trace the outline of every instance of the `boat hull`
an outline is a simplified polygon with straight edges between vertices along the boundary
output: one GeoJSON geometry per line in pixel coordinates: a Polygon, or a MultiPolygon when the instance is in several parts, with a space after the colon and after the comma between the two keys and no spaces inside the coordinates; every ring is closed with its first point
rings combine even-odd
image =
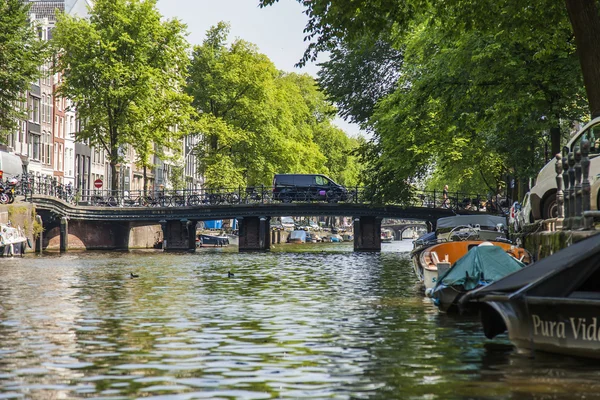
{"type": "Polygon", "coordinates": [[[486,336],[492,337],[501,332],[497,327],[502,325],[508,332],[509,338],[518,349],[523,352],[532,351],[540,351],[582,357],[600,359],[600,299],[553,298],[541,297],[526,297],[518,300],[496,301],[486,301],[488,308],[482,308],[482,322],[486,336]]]}
{"type": "Polygon", "coordinates": [[[0,257],[4,257],[21,256],[25,254],[25,250],[27,245],[25,240],[23,241],[17,242],[9,244],[4,245],[0,245],[0,257]]]}
{"type": "Polygon", "coordinates": [[[425,290],[432,289],[434,288],[437,282],[438,274],[438,269],[423,268],[423,283],[425,287],[425,290]]]}
{"type": "Polygon", "coordinates": [[[197,243],[199,247],[205,246],[209,246],[220,247],[229,245],[229,236],[218,236],[201,234],[199,237],[199,242],[197,243]]]}
{"type": "Polygon", "coordinates": [[[20,227],[16,228],[5,224],[0,224],[0,257],[10,257],[18,255],[22,255],[25,253],[28,243],[28,239],[24,235],[20,227]]]}

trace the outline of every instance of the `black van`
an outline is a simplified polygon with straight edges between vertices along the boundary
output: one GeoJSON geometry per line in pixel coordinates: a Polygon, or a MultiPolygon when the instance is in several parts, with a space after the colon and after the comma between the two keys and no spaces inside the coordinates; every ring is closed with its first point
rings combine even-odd
{"type": "Polygon", "coordinates": [[[327,176],[319,174],[275,174],[273,181],[273,198],[282,202],[301,201],[311,201],[315,200],[332,202],[345,201],[349,198],[348,191],[346,188],[336,183],[327,176]]]}

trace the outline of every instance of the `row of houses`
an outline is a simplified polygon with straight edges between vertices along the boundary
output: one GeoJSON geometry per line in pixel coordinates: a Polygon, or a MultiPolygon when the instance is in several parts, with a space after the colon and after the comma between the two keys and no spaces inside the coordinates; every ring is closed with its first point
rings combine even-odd
{"type": "MultiPolygon", "coordinates": [[[[65,185],[70,184],[79,191],[86,192],[94,189],[94,181],[99,180],[104,182],[102,189],[110,189],[111,173],[106,151],[76,140],[80,125],[76,110],[69,100],[57,96],[56,91],[61,82],[61,73],[50,74],[51,66],[48,62],[40,66],[41,78],[32,84],[26,95],[27,119],[19,122],[18,129],[8,135],[6,145],[0,146],[0,151],[15,154],[22,160],[24,172],[65,185]]],[[[183,170],[183,178],[186,188],[196,190],[201,188],[203,181],[199,175],[193,151],[198,140],[197,136],[191,135],[184,138],[181,143],[181,156],[179,160],[171,158],[167,161],[155,156],[153,162],[154,168],[146,172],[149,190],[172,187],[172,175],[175,170],[183,170]]],[[[56,9],[72,15],[86,17],[88,8],[93,4],[91,0],[31,0],[30,19],[35,25],[40,40],[50,40],[56,20],[56,9]]],[[[123,149],[126,161],[120,166],[121,176],[120,189],[130,191],[143,190],[143,171],[134,164],[135,154],[132,148],[123,149]]]]}

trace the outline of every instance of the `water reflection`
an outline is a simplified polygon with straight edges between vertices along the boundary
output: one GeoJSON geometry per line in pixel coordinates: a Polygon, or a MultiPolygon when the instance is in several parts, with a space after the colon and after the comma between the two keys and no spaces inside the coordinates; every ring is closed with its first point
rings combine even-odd
{"type": "Polygon", "coordinates": [[[565,399],[598,397],[597,363],[553,356],[517,354],[506,338],[492,341],[484,339],[477,319],[439,314],[414,281],[407,251],[410,243],[385,245],[381,254],[354,254],[350,244],[278,246],[270,253],[235,253],[235,248],[203,249],[195,254],[164,254],[159,252],[85,253],[5,260],[0,265],[0,398],[131,398],[142,397],[166,399],[215,398],[261,399],[265,398],[478,399],[565,399]],[[227,277],[228,270],[235,272],[235,277],[227,277]],[[131,280],[131,271],[140,277],[131,280]]]}

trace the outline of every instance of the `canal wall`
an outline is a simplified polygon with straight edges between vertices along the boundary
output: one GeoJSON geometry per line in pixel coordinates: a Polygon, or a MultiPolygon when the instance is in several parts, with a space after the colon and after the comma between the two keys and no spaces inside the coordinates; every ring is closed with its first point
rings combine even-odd
{"type": "MultiPolygon", "coordinates": [[[[0,223],[8,224],[9,222],[14,227],[21,227],[23,231],[29,240],[29,242],[33,245],[35,239],[43,229],[41,225],[35,220],[36,212],[35,205],[28,203],[16,203],[8,205],[0,205],[0,223]]],[[[26,251],[32,251],[34,250],[26,247],[26,251]]]]}
{"type": "Polygon", "coordinates": [[[513,241],[522,245],[525,249],[529,251],[532,256],[534,261],[536,261],[551,255],[575,243],[585,239],[593,235],[600,233],[600,230],[547,230],[542,220],[537,223],[525,226],[523,232],[512,235],[513,241]]]}

